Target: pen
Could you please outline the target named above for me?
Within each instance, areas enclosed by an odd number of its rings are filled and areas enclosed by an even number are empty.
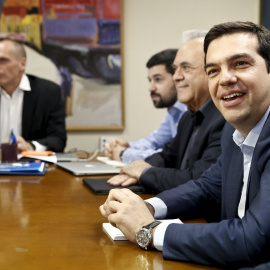
[[[16,144],[17,142],[16,141],[16,137],[13,131],[13,128],[11,131],[9,140],[9,144]]]

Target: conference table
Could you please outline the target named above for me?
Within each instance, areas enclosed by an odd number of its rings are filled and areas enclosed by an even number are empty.
[[[125,269],[153,269],[157,270],[178,269],[218,269],[212,267],[196,265],[196,264],[163,260],[161,251],[144,251],[135,244],[128,241],[112,241],[102,229],[102,223],[108,221],[99,213],[99,206],[106,200],[106,195],[96,195],[82,183],[82,179],[91,177],[75,176],[59,168],[54,164],[48,164],[45,176],[0,176],[0,269],[6,270],[43,269],[65,270],[74,269],[113,269],[118,270]],[[142,198],[146,199],[153,195],[143,193]]]

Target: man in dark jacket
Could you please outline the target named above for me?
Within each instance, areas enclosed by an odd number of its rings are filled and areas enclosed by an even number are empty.
[[[4,39],[0,41],[0,103],[0,139],[2,143],[7,140],[11,130],[16,134],[19,152],[30,150],[51,150],[57,152],[63,152],[66,142],[65,117],[65,109],[64,102],[61,97],[61,92],[60,87],[53,82],[25,74],[26,60],[26,53],[22,44],[13,40]]]

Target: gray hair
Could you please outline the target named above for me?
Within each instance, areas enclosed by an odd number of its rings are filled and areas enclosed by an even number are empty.
[[[196,38],[203,37],[205,37],[208,32],[208,30],[187,30],[182,33],[182,44],[186,43],[186,42]]]

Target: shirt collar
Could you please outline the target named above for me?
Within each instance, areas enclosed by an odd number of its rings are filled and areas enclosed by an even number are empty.
[[[178,101],[176,101],[172,108],[168,109],[169,114],[170,113],[176,111],[181,111],[183,112],[187,110],[187,109],[186,105]]]
[[[25,75],[27,74],[23,74],[23,75],[20,82],[19,87],[19,89],[26,91],[31,91],[31,88],[29,80],[27,76]]]
[[[211,98],[209,98],[199,109],[197,112],[200,111],[203,116],[205,116],[205,112],[208,110],[207,107],[211,100]],[[196,112],[193,111],[188,109],[191,113],[192,115],[196,113]]]
[[[185,104],[181,103],[178,101],[176,101],[176,102],[173,106],[172,108],[168,109],[168,112],[173,118],[176,114],[177,116],[179,115],[179,111],[183,113],[187,110],[187,108]]]
[[[15,91],[15,92],[19,89],[25,91],[31,91],[31,88],[29,80],[27,76],[25,75],[27,74],[23,74],[22,78],[21,79],[20,83],[18,87]],[[7,93],[0,87],[0,92],[3,94]]]
[[[249,133],[247,137],[244,137],[237,129],[233,134],[233,139],[237,146],[238,145],[241,149],[243,145],[245,145],[253,148],[255,147],[258,140],[259,136],[266,121],[269,113],[270,111],[270,106],[269,106],[266,112],[259,122],[254,126],[254,127]]]

